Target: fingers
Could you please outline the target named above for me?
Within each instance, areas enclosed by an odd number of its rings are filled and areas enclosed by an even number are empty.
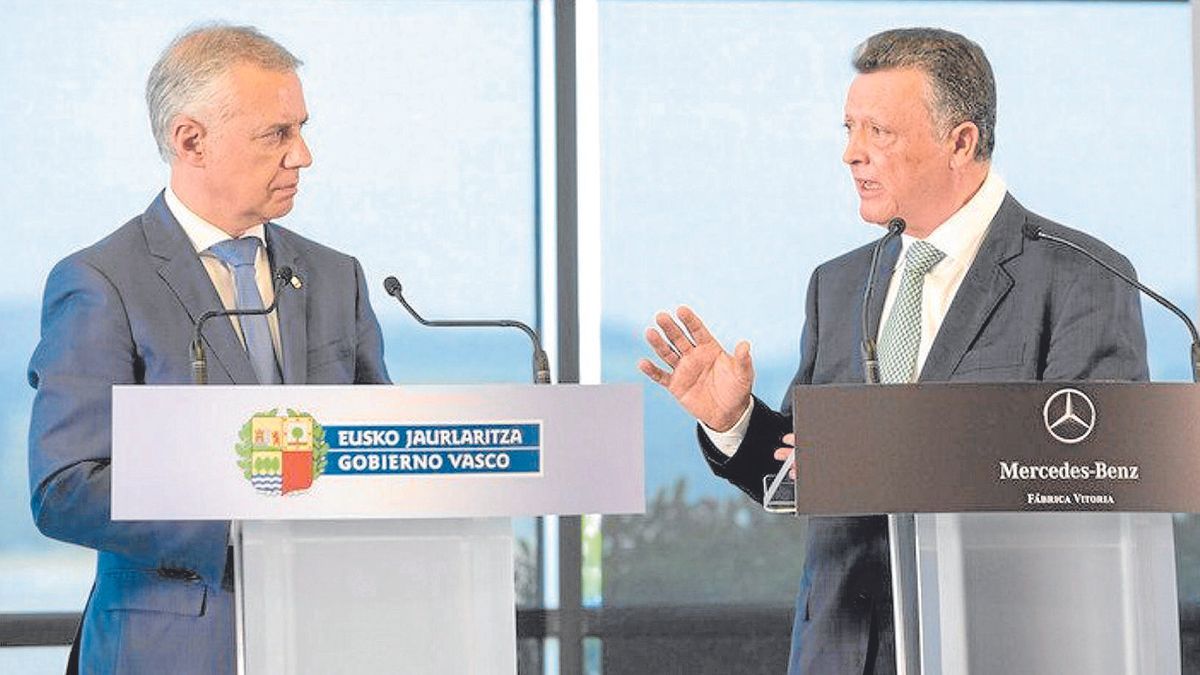
[[[682,330],[671,315],[665,312],[660,312],[655,315],[656,323],[675,351],[680,355],[684,355],[695,346],[689,337]]]
[[[668,387],[670,382],[670,375],[665,371],[657,367],[647,359],[640,359],[637,364],[638,369],[642,372],[649,378],[664,387]]]
[[[697,314],[687,306],[681,306],[677,309],[676,313],[680,320],[687,329],[696,344],[700,344],[715,341],[713,337]]]
[[[773,455],[775,460],[782,462],[787,460],[792,454],[795,448],[789,447],[780,447],[775,450]],[[796,480],[796,467],[794,463],[789,470],[789,476],[792,480]]]
[[[776,460],[783,461],[787,459],[792,453],[794,451],[795,437],[794,433],[788,433],[782,436],[781,441],[786,446],[777,448],[774,452],[774,457]]]
[[[788,433],[783,436],[781,440],[788,447],[780,447],[775,450],[773,456],[776,461],[786,461],[794,452],[795,437],[794,433]],[[796,480],[796,466],[793,464],[789,471],[789,475],[792,480]]]
[[[739,377],[744,381],[753,381],[754,372],[749,343],[743,340],[736,344],[733,356],[735,366]]]
[[[680,359],[679,355],[669,343],[667,343],[660,333],[652,328],[648,328],[645,334],[645,338],[657,355],[669,366],[674,368]]]

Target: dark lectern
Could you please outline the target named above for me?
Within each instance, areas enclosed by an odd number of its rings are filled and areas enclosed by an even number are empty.
[[[1066,383],[804,386],[794,390],[798,514],[889,514],[899,672],[908,674],[1013,673],[1165,674],[1180,673],[1180,646],[1171,512],[1200,512],[1200,386],[1188,384]]]

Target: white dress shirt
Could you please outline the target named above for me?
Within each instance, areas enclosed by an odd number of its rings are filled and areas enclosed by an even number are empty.
[[[210,278],[225,309],[237,309],[233,270],[208,250],[214,244],[232,238],[229,234],[197,215],[181,202],[168,184],[165,191],[165,201],[169,210],[182,227],[196,251]],[[265,227],[261,224],[247,230],[241,237],[257,237],[262,243],[258,250],[255,262],[256,280],[264,307],[269,306],[274,297],[273,279],[266,250]],[[282,354],[278,325],[277,312],[273,311],[267,318],[276,355]],[[240,340],[245,344],[237,317],[230,316],[232,325]]]
[[[983,184],[970,200],[926,237],[925,241],[943,252],[945,256],[925,277],[922,293],[921,334],[915,373],[920,373],[939,329],[960,286],[976,256],[990,224],[1003,202],[1007,189],[1004,179],[990,171]],[[716,448],[731,458],[745,437],[753,404],[751,403],[734,426],[726,432],[715,431],[700,424]],[[907,251],[916,238],[903,233],[901,251],[892,274],[877,331],[882,329],[897,296]]]

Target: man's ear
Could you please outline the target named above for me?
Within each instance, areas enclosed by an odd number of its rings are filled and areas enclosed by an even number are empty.
[[[951,144],[952,155],[950,160],[952,168],[959,168],[975,160],[976,152],[979,145],[980,135],[978,127],[972,122],[966,121],[957,125],[950,131],[948,140]]]
[[[196,119],[187,115],[180,114],[173,119],[171,125],[171,144],[177,160],[193,166],[203,166],[206,156],[207,129]]]

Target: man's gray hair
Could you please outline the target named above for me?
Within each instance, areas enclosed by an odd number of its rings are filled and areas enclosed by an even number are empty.
[[[939,133],[946,134],[955,126],[965,121],[973,122],[980,132],[975,157],[979,162],[989,160],[993,152],[996,115],[996,95],[994,77],[989,61],[980,46],[960,34],[936,28],[909,28],[884,31],[870,37],[855,49],[853,65],[860,74],[902,68],[915,68],[925,73],[931,88],[932,100],[927,102]]]
[[[187,31],[176,38],[164,51],[152,69],[147,81],[146,96],[152,131],[161,156],[169,163],[174,154],[171,136],[171,122],[179,114],[196,114],[201,107],[218,104],[218,80],[237,64],[246,63],[276,72],[293,72],[303,63],[282,46],[253,27],[222,24],[208,24]]]

